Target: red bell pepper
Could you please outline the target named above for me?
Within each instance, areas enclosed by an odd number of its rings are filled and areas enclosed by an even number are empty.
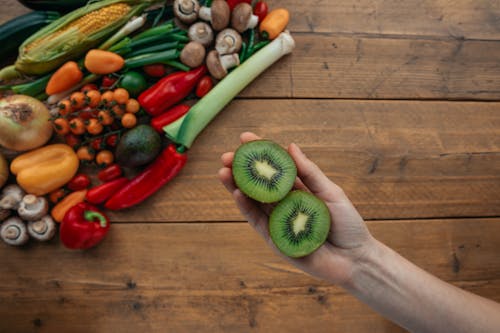
[[[145,200],[178,174],[185,164],[187,160],[187,154],[183,151],[178,151],[174,144],[170,144],[167,148],[165,148],[157,158],[150,165],[110,198],[105,204],[106,209],[117,210],[131,207]]]
[[[104,202],[109,199],[112,195],[122,188],[127,184],[129,180],[125,177],[121,177],[94,187],[89,190],[86,195],[86,201],[93,204],[100,204]]]
[[[171,108],[158,116],[152,118],[150,123],[153,128],[159,133],[163,133],[163,127],[173,122],[188,112],[191,106],[184,104],[180,104]]]
[[[141,106],[149,115],[154,116],[160,115],[172,106],[187,97],[194,88],[200,79],[206,74],[207,70],[206,66],[204,65],[187,72],[176,72],[165,77],[139,95],[138,100]]]
[[[98,172],[98,179],[102,181],[103,182],[108,182],[112,180],[116,179],[122,175],[122,169],[119,165],[115,163],[110,165]]]
[[[60,237],[61,241],[67,248],[74,249],[86,249],[94,246],[101,242],[108,232],[110,225],[108,218],[100,211],[95,207],[87,203],[81,202],[70,208],[64,217],[60,227]]]

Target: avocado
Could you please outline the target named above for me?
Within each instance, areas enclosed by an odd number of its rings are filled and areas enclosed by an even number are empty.
[[[127,131],[121,138],[116,149],[115,155],[117,163],[125,167],[136,167],[144,165],[154,160],[161,150],[161,137],[150,125],[141,124]]]

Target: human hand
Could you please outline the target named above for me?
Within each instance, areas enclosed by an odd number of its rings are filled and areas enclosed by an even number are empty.
[[[287,150],[294,160],[297,167],[298,177],[293,188],[309,191],[325,202],[331,214],[331,229],[326,242],[317,250],[306,257],[294,259],[282,255],[273,243],[269,235],[268,219],[273,206],[268,204],[262,204],[244,195],[236,186],[233,179],[231,167],[235,152],[226,152],[221,156],[223,167],[219,171],[219,178],[226,188],[232,195],[241,212],[251,225],[275,251],[297,267],[314,276],[341,285],[345,285],[349,283],[355,267],[355,263],[368,253],[374,245],[374,239],[369,232],[362,218],[339,186],[329,180],[319,167],[305,156],[297,145],[292,143]],[[254,140],[261,139],[256,135],[249,132],[241,133],[240,140],[243,143]]]

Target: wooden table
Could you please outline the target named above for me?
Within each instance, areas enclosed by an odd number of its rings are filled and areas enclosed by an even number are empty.
[[[113,223],[109,238],[97,248],[82,252],[67,251],[57,239],[47,244],[35,244],[19,249],[0,244],[0,332],[229,332],[399,332],[403,331],[339,288],[307,276],[275,255],[247,224],[216,177],[222,152],[237,148],[239,132],[250,130],[285,145],[295,141],[330,177],[345,189],[375,236],[418,265],[448,282],[500,302],[500,91],[500,6],[498,1],[476,0],[445,1],[347,0],[327,1],[269,0],[270,7],[286,6],[293,15],[289,26],[298,47],[259,78],[219,115],[196,141],[189,155],[189,162],[179,177],[137,208],[111,215]],[[27,11],[12,0],[1,1],[0,22]]]

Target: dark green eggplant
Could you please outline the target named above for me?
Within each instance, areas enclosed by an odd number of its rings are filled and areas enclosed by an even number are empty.
[[[22,4],[27,7],[34,10],[44,10],[61,12],[65,13],[73,10],[83,6],[87,4],[88,0],[17,0]]]
[[[35,11],[19,16],[6,22],[0,26],[0,62],[11,56],[17,55],[18,48],[23,42],[26,39],[43,27],[60,17],[59,12],[49,11]]]

